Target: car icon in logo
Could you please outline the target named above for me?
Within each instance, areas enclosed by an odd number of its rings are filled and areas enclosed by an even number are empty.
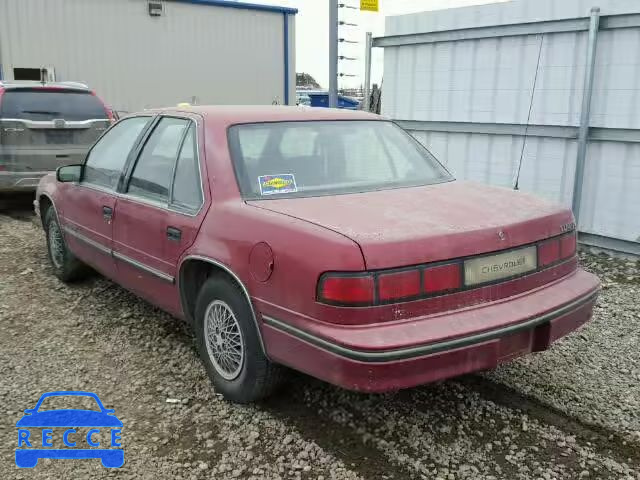
[[[18,429],[18,447],[15,451],[15,461],[17,466],[23,468],[34,468],[40,458],[61,459],[83,459],[100,458],[103,466],[109,468],[120,468],[124,463],[124,452],[120,445],[122,423],[114,414],[114,409],[106,409],[97,395],[91,392],[77,391],[57,391],[43,394],[33,409],[25,409],[23,417],[15,424]],[[45,410],[41,408],[43,402],[49,397],[88,397],[96,402],[99,410],[79,409],[57,409]],[[75,448],[85,440],[88,448]],[[78,431],[87,429],[86,435]],[[58,433],[54,437],[54,428]],[[106,443],[111,448],[104,448]]]

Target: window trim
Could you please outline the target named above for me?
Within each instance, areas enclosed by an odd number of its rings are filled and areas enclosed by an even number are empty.
[[[203,184],[202,165],[199,144],[199,131],[197,119],[187,116],[183,116],[173,113],[166,114],[158,114],[141,140],[131,152],[135,154],[128,158],[124,169],[125,175],[121,177],[118,187],[117,193],[118,197],[137,203],[165,210],[171,212],[191,217],[197,216],[202,210],[206,202]],[[163,118],[173,118],[183,120],[190,122],[182,136],[179,149],[173,167],[168,202],[160,202],[144,197],[128,194],[127,189],[133,172],[143,150],[156,127]],[[201,201],[198,209],[190,209],[175,205],[172,198],[173,192],[173,182],[175,178],[175,172],[180,154],[187,134],[192,124],[194,127],[195,133],[194,137],[196,158],[198,167],[198,177],[201,196]]]
[[[204,203],[204,191],[202,185],[202,178],[200,164],[198,143],[197,130],[197,122],[192,122],[187,128],[179,146],[177,158],[173,169],[169,195],[169,207],[186,213],[193,212],[198,212],[202,207]],[[193,146],[195,155],[194,158],[198,167],[197,170],[197,178],[200,188],[200,204],[197,208],[193,208],[176,203],[174,197],[174,188],[178,164],[190,130],[193,126],[194,131]]]
[[[123,175],[127,168],[132,154],[137,148],[140,142],[146,135],[148,130],[156,121],[153,114],[142,114],[140,115],[127,116],[112,125],[100,135],[88,151],[81,166],[83,166],[80,179],[77,183],[77,185],[85,187],[97,189],[97,190],[114,194],[118,193],[123,177]],[[108,187],[94,183],[85,181],[85,177],[86,165],[94,149],[110,131],[118,125],[127,120],[142,117],[147,117],[151,118],[140,132],[128,154],[123,167],[120,172],[120,175],[115,187]]]
[[[122,186],[122,193],[127,196],[149,201],[150,203],[169,206],[171,202],[172,181],[180,152],[190,125],[188,119],[169,116],[161,116],[155,123],[153,128],[146,137],[138,152],[134,161],[132,162],[130,172]],[[164,119],[170,119],[179,120],[183,125],[184,131],[182,132],[178,142],[178,147],[176,151],[176,155],[173,159],[173,163],[169,179],[167,193],[166,202],[149,197],[145,195],[135,194],[128,193],[131,187],[133,176],[145,150],[149,143],[156,133]],[[166,132],[161,132],[160,135],[162,135]]]

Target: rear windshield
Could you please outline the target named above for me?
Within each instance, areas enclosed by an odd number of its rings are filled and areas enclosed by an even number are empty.
[[[7,90],[0,100],[0,118],[13,118],[40,121],[46,121],[56,119],[62,119],[70,121],[78,121],[92,119],[106,119],[107,115],[104,107],[97,97],[88,92],[69,90],[49,90],[35,88],[31,89]]]
[[[433,184],[452,180],[451,174],[417,141],[394,123],[385,121],[307,121],[303,122],[284,122],[237,125],[229,128],[229,141],[238,183],[244,198],[251,199],[283,198],[353,193]]]

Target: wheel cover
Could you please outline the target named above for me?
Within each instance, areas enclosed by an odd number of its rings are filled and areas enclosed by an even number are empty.
[[[217,373],[226,380],[233,380],[240,374],[244,361],[244,345],[240,326],[231,308],[224,302],[220,300],[215,300],[210,303],[205,312],[204,327],[205,341],[209,357]]]
[[[64,261],[64,250],[65,248],[64,243],[60,229],[58,225],[54,220],[49,225],[48,234],[50,255],[53,263],[56,268],[62,268]]]

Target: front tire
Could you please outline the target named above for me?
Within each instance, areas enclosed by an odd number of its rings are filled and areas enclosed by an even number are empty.
[[[270,362],[264,354],[250,307],[244,294],[235,283],[220,275],[208,278],[202,287],[196,302],[195,321],[196,339],[199,352],[209,376],[217,391],[223,394],[226,399],[238,403],[251,403],[266,397],[274,391],[281,382],[284,371],[283,367]]]
[[[54,210],[51,206],[45,213],[44,227],[45,229],[49,259],[55,275],[63,282],[70,282],[82,278],[85,274],[87,270],[86,266],[74,256],[67,246],[61,228]]]

